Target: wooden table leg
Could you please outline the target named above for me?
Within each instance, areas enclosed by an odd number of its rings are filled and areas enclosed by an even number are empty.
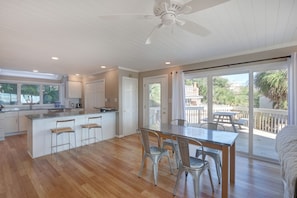
[[[235,142],[230,148],[230,181],[231,183],[235,183],[235,161],[236,155]]]
[[[228,146],[223,146],[222,149],[222,198],[227,198],[228,196],[229,179],[229,151]]]

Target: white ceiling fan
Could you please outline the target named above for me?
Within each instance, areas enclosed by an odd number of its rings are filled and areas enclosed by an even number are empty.
[[[207,29],[200,25],[196,23],[186,19],[177,19],[181,15],[187,15],[201,10],[206,9],[225,2],[229,0],[192,0],[188,1],[182,0],[155,0],[155,4],[153,10],[155,16],[160,17],[161,23],[156,26],[155,27],[148,36],[144,44],[151,44],[151,38],[153,34],[156,30],[161,28],[164,26],[176,25],[184,30],[200,36],[206,36],[210,33]]]
[[[166,26],[177,26],[182,29],[193,34],[201,36],[206,36],[211,33],[209,30],[202,26],[190,20],[184,18],[180,19],[178,18],[182,15],[187,15],[209,8],[228,1],[230,0],[156,0],[153,9],[154,15],[115,15],[101,16],[102,19],[106,19],[110,18],[114,19],[116,17],[132,17],[144,19],[150,19],[158,17],[162,22],[155,26],[146,39],[145,44],[151,44],[152,35],[156,31]]]

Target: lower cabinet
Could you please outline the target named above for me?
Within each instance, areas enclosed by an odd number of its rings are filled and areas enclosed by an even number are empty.
[[[108,113],[102,113],[102,126],[103,138],[104,140],[109,139],[110,139],[116,136],[116,113],[112,112]]]
[[[19,115],[18,117],[18,112],[5,112],[4,115],[5,113],[5,117],[4,128],[3,126],[5,134],[8,133],[18,132],[19,130],[18,123]]]
[[[0,113],[0,141],[4,140],[5,137],[4,132],[3,126],[4,124],[4,118],[3,113]]]

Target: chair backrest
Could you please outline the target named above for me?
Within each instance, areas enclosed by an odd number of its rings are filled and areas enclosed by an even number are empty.
[[[150,134],[154,135],[157,139],[158,143],[159,146],[160,144],[160,138],[158,134],[158,133],[144,129],[141,129],[140,132],[141,143],[142,143],[144,150],[144,152],[150,154],[150,137],[149,139]]]
[[[96,123],[99,124],[97,123],[101,124],[102,120],[102,116],[95,116],[93,117],[88,117],[88,123]]]
[[[182,136],[176,136],[177,144],[178,142],[179,151],[181,162],[183,166],[190,167],[190,159],[189,144],[193,144],[197,145],[201,147],[202,153],[204,153],[204,151],[203,144],[197,140],[190,138],[189,138]]]
[[[183,119],[175,119],[171,121],[171,125],[172,124],[180,126],[187,126],[187,121]]]
[[[216,130],[225,131],[225,127],[222,125],[218,123],[214,122],[211,122],[207,123],[203,123],[198,126],[201,128],[209,129],[213,130]]]
[[[75,119],[69,119],[67,120],[57,120],[56,123],[56,128],[65,127],[72,127],[72,129],[75,129]]]

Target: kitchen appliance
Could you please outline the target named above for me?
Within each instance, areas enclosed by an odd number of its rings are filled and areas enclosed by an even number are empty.
[[[77,103],[76,106],[76,108],[81,108],[82,107],[81,103]]]

